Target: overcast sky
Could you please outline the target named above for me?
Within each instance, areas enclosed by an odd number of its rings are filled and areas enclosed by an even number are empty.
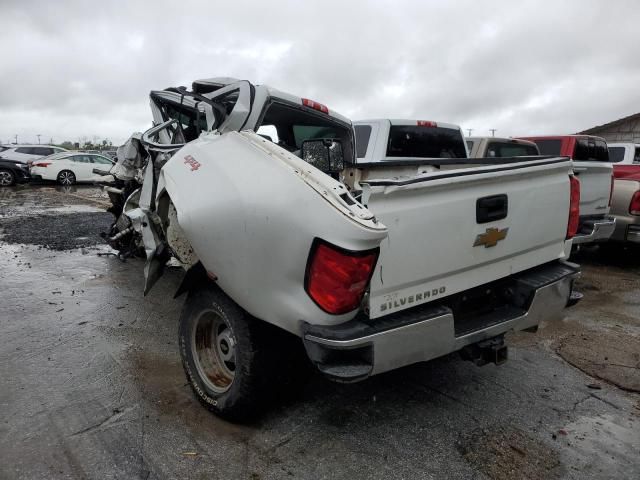
[[[640,111],[640,4],[636,1],[398,1],[254,1],[187,1],[153,2],[0,0],[0,142],[5,143],[17,133],[19,142],[48,141],[108,138],[118,145],[132,133],[150,127],[149,90],[187,84],[195,79],[216,76],[234,76],[314,99],[355,120],[375,117],[414,118],[457,123],[481,136],[493,127],[503,136],[543,133],[572,133]]]

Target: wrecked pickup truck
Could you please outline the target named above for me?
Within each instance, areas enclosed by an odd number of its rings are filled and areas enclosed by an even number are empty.
[[[572,175],[570,159],[559,157],[464,159],[462,168],[441,171],[439,165],[456,159],[422,159],[402,165],[358,165],[352,122],[319,103],[249,82],[218,78],[193,82],[191,91],[183,87],[150,92],[154,126],[143,134],[136,134],[118,152],[118,162],[112,170],[120,185],[109,187],[117,219],[106,240],[124,254],[145,250],[145,294],[151,287],[168,261],[178,262],[187,272],[177,294],[187,293],[180,321],[179,343],[184,369],[195,395],[207,408],[226,418],[242,421],[268,403],[296,363],[290,353],[298,346],[324,376],[340,382],[350,382],[461,350],[478,364],[506,360],[505,332],[535,329],[541,321],[560,317],[569,300],[579,267],[566,261],[578,225],[579,183]],[[403,127],[397,141],[429,132],[430,124]]]

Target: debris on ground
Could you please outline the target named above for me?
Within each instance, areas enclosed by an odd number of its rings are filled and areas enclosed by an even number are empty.
[[[459,444],[459,449],[464,458],[490,478],[494,480],[504,480],[516,478],[522,479],[537,480],[556,478],[560,477],[560,461],[558,452],[548,446],[541,441],[518,429],[507,427],[496,427],[488,429],[477,429],[470,433],[463,436]]]

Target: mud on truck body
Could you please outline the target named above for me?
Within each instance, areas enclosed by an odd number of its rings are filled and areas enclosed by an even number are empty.
[[[118,150],[118,162],[112,171],[119,184],[108,187],[117,219],[106,240],[125,255],[145,250],[145,295],[173,257],[187,272],[177,294],[187,293],[179,328],[179,345],[185,372],[198,399],[213,412],[230,419],[243,421],[269,402],[302,359],[294,355],[298,348],[328,378],[345,383],[461,350],[478,364],[506,360],[505,332],[536,328],[541,321],[560,317],[569,299],[579,267],[566,261],[578,222],[579,183],[571,174],[571,160],[559,157],[532,157],[525,159],[464,159],[459,169],[439,170],[439,159],[421,159],[396,165],[358,166],[352,122],[319,103],[242,80],[219,78],[193,82],[191,91],[182,87],[150,92],[154,126],[143,134],[136,134]]]

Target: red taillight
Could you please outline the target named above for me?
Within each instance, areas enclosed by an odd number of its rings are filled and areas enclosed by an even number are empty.
[[[330,113],[328,107],[322,104],[309,99],[303,98],[302,101],[303,105],[321,112],[326,114]]]
[[[32,166],[39,167],[48,167],[46,166],[51,165],[51,162],[40,162],[36,163],[33,163]]]
[[[359,307],[374,270],[379,251],[378,249],[365,251],[348,251],[316,239],[311,250],[305,280],[305,289],[314,302],[324,311],[331,314],[343,314],[354,310]]]
[[[640,215],[640,191],[636,191],[632,197],[629,207],[629,213],[632,215]]]
[[[579,225],[579,215],[580,193],[580,181],[574,176],[570,176],[570,205],[566,239],[573,238],[577,233]]]
[[[437,127],[437,123],[433,121],[418,120],[417,122],[417,126],[426,127]]]
[[[610,207],[612,202],[612,198],[614,186],[614,180],[615,178],[612,174],[611,179],[611,184],[609,200],[608,205]]]

